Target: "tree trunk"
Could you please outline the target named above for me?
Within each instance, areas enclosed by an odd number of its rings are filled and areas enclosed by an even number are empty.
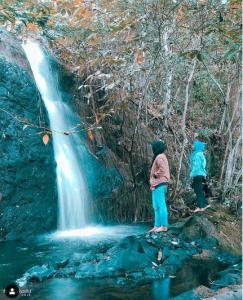
[[[187,141],[186,130],[186,116],[188,108],[189,100],[189,91],[190,83],[192,80],[194,73],[196,65],[197,59],[195,58],[194,57],[193,66],[187,82],[185,93],[185,99],[184,110],[181,124],[182,130],[183,140],[181,153],[179,161],[179,165],[178,169],[176,182],[175,187],[173,200],[176,197],[179,183],[181,169],[183,156],[184,155],[185,147]]]

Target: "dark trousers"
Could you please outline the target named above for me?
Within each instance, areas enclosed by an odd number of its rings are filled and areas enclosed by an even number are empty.
[[[206,179],[202,176],[195,176],[194,178],[193,176],[193,181],[192,186],[196,194],[198,207],[201,208],[203,208],[208,205],[205,195],[204,190],[203,184],[205,180]]]

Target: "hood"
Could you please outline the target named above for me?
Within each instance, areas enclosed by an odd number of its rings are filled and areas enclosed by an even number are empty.
[[[194,148],[194,152],[204,152],[206,145],[206,144],[200,141],[194,141],[193,144]]]
[[[164,153],[164,152],[166,149],[166,145],[161,141],[154,141],[153,143],[152,141],[152,146],[153,154],[156,156],[160,154]]]

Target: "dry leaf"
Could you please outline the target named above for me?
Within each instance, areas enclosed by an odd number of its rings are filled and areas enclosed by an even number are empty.
[[[49,135],[47,134],[46,133],[43,137],[43,142],[46,146],[48,144],[49,140]]]
[[[88,132],[88,137],[90,141],[93,141],[94,140],[94,136],[93,135],[92,130],[89,129]]]

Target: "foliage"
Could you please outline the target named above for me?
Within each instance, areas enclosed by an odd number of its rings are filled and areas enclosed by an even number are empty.
[[[185,152],[189,153],[189,142],[195,133],[203,128],[210,131],[210,143],[217,143],[213,147],[223,147],[226,151],[218,151],[217,177],[218,183],[225,194],[229,193],[229,185],[225,191],[224,178],[227,173],[234,177],[234,185],[238,186],[237,175],[240,168],[238,151],[235,147],[239,137],[239,117],[241,44],[241,2],[237,0],[222,1],[218,0],[211,1],[197,0],[172,1],[152,0],[143,1],[127,0],[102,0],[98,1],[72,0],[46,0],[32,1],[2,0],[0,7],[0,23],[8,30],[14,33],[21,39],[37,35],[47,40],[51,49],[61,62],[82,81],[78,88],[79,96],[85,98],[93,113],[93,126],[101,125],[121,111],[126,111],[130,102],[138,104],[137,118],[134,127],[134,132],[128,152],[134,155],[134,147],[140,147],[133,139],[142,134],[138,129],[144,125],[151,128],[153,120],[161,117],[162,122],[155,132],[157,137],[166,139],[175,161],[179,161],[183,135],[181,125],[184,108],[186,83],[192,66],[192,61],[196,58],[197,64],[190,88],[190,98],[186,115],[186,139]],[[90,140],[95,139],[91,131],[87,134]],[[234,166],[234,175],[228,168]],[[98,102],[96,98],[101,96],[103,100]],[[173,137],[169,138],[169,132],[173,132]],[[229,157],[234,161],[227,163]],[[184,171],[184,177],[189,175]]]

